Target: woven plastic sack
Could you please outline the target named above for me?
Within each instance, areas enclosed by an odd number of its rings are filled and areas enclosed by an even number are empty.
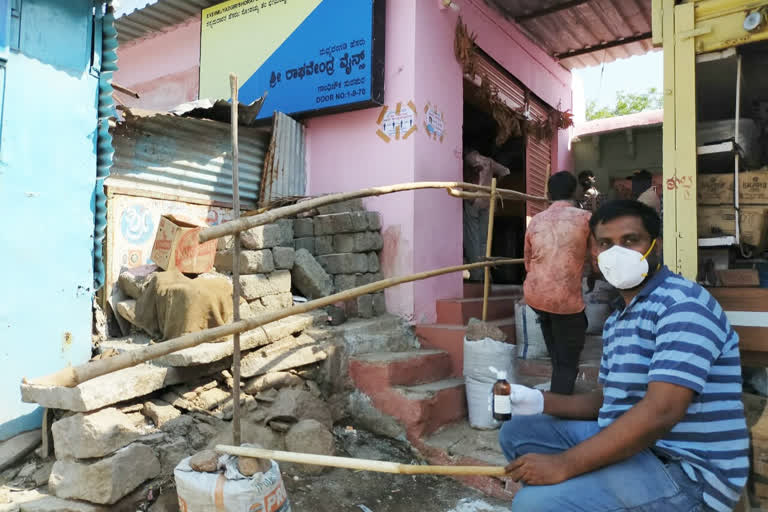
[[[468,412],[470,426],[479,429],[494,429],[499,427],[500,423],[493,419],[491,410],[492,388],[497,377],[490,367],[506,372],[509,383],[515,383],[515,372],[516,346],[513,344],[501,342],[488,338],[474,341],[470,341],[464,338],[464,359],[463,372],[465,379],[465,390],[467,398]]]

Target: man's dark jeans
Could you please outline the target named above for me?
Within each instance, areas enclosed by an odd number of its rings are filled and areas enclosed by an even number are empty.
[[[552,374],[550,392],[569,395],[573,393],[575,381],[578,375],[580,355],[585,343],[587,324],[587,319],[584,312],[573,314],[556,314],[535,310],[539,317],[543,335],[552,363]]]

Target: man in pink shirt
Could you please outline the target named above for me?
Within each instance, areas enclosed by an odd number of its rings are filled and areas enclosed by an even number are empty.
[[[588,260],[588,249],[590,234],[589,221],[592,213],[576,207],[574,198],[578,186],[576,176],[566,171],[561,171],[551,176],[548,185],[549,197],[554,201],[549,208],[533,217],[526,231],[524,252],[527,275],[524,285],[525,302],[539,314],[542,331],[552,362],[551,392],[563,394],[572,394],[578,371],[579,358],[584,345],[587,322],[582,294],[582,278],[584,267]]]

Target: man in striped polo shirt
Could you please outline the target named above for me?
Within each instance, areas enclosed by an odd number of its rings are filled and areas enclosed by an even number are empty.
[[[741,371],[737,337],[720,306],[704,288],[675,274],[659,263],[660,221],[654,209],[636,201],[611,201],[601,206],[589,222],[598,248],[598,264],[605,278],[620,290],[623,301],[605,324],[599,388],[593,392],[570,396],[547,393],[514,384],[511,397],[513,418],[502,426],[499,441],[510,464],[506,467],[510,477],[525,484],[515,497],[512,509],[525,512],[552,511],[730,511],[737,502],[748,475],[748,438],[741,399]]]

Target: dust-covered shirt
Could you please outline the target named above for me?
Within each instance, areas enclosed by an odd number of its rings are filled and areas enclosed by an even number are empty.
[[[534,216],[526,230],[524,252],[527,275],[524,284],[524,294],[526,303],[537,310],[558,314],[574,314],[583,311],[585,307],[582,294],[582,276],[587,254],[589,239],[591,235],[589,225],[591,213],[573,206],[567,201],[556,201],[546,210]]]
[[[662,267],[626,308],[615,311],[605,324],[603,335],[604,344],[599,379],[603,387],[604,400],[598,416],[599,427],[605,427],[644,398],[649,382],[667,382],[691,389],[696,393],[683,419],[655,443],[654,449],[680,461],[684,470],[694,481],[703,482],[703,499],[713,509],[724,512],[733,510],[748,477],[748,438],[742,400],[742,385],[738,336],[731,327],[722,308],[704,288]]]

